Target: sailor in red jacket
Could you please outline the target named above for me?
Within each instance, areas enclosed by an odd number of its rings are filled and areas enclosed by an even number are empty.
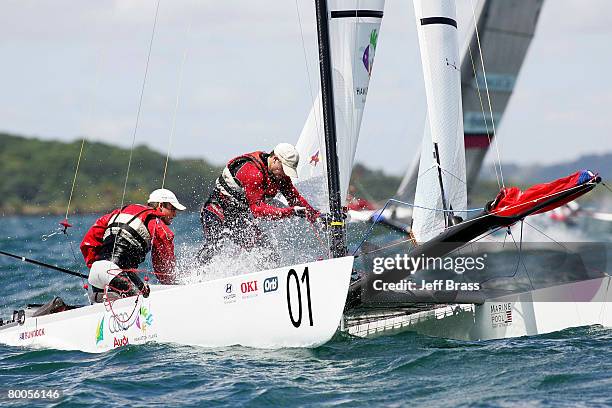
[[[201,220],[205,237],[205,244],[199,254],[199,258],[202,263],[208,263],[220,247],[220,241],[226,235],[243,248],[249,250],[256,247],[263,247],[272,250],[270,242],[254,222],[254,218],[279,219],[294,216],[305,217],[312,222],[320,216],[320,212],[314,209],[300,194],[294,186],[290,177],[297,178],[297,166],[299,162],[299,154],[293,145],[282,143],[276,146],[272,152],[268,153],[260,151],[245,154],[230,160],[216,181],[214,188],[201,210]],[[289,207],[278,207],[267,202],[280,192],[287,200]]]
[[[173,240],[175,236],[168,226],[172,223],[177,210],[182,211],[186,208],[179,203],[175,195],[167,189],[159,189],[152,192],[148,200],[149,205],[131,204],[100,217],[89,230],[82,241],[80,248],[90,272],[88,280],[92,288],[95,302],[102,301],[102,294],[107,284],[111,291],[130,296],[141,293],[148,297],[149,288],[135,273],[122,271],[126,269],[136,269],[144,260],[150,249],[154,273],[161,284],[174,284],[175,257]]]

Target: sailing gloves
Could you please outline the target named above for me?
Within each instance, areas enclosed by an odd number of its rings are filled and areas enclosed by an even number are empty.
[[[305,207],[299,206],[294,206],[293,209],[294,215],[301,217],[306,217],[307,214],[306,209]]]

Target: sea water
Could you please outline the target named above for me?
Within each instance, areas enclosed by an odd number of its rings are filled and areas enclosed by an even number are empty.
[[[159,344],[130,346],[100,354],[89,354],[75,351],[37,350],[0,345],[0,405],[117,406],[210,406],[225,405],[272,406],[417,406],[421,407],[492,406],[612,406],[612,330],[596,326],[576,328],[539,336],[503,340],[472,342],[434,338],[412,333],[362,340],[341,334],[325,345],[315,349],[258,350],[235,346],[215,349]],[[56,216],[0,217],[0,250],[86,273],[78,247],[82,235],[96,218],[92,216],[74,217],[68,235],[58,234],[50,237],[61,217]],[[0,316],[5,316],[28,303],[45,303],[58,294],[68,303],[87,303],[81,279],[0,256]],[[198,248],[202,236],[196,214],[180,214],[173,225],[179,258],[188,259]],[[5,397],[10,389],[61,390],[62,396],[56,400],[10,400]],[[317,238],[309,237],[314,253],[320,250]],[[299,239],[314,231],[300,229],[294,239]],[[287,251],[292,248],[288,243],[277,243]],[[205,280],[215,273],[201,271]],[[362,230],[351,238],[358,242]],[[611,240],[604,231],[600,239]]]

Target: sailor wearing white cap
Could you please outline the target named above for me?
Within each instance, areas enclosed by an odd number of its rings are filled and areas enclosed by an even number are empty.
[[[174,235],[169,226],[176,215],[177,210],[186,210],[171,191],[166,189],[158,189],[151,193],[148,200],[149,205],[131,204],[100,217],[89,230],[82,241],[80,248],[90,272],[88,280],[92,287],[94,301],[102,301],[101,296],[107,288],[117,296],[131,296],[140,293],[148,297],[149,287],[132,270],[137,268],[145,259],[146,255],[150,250],[154,272],[161,284],[175,284],[174,269],[175,265],[174,242]]]

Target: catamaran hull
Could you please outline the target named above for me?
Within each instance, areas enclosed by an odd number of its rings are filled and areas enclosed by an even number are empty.
[[[15,346],[39,347],[90,352],[102,352],[132,344],[141,344],[153,341],[157,342],[214,347],[237,345],[262,348],[315,347],[328,341],[335,334],[341,318],[353,264],[353,257],[345,257],[248,274],[190,285],[161,287],[153,290],[148,298],[136,297],[117,300],[111,305],[97,304],[39,317],[26,317],[22,324],[0,326],[0,343]]]
[[[410,314],[387,316],[380,312],[378,317],[370,316],[365,323],[365,316],[361,316],[362,323],[350,324],[354,319],[344,320],[343,329],[350,334],[361,337],[374,337],[407,331],[412,331],[431,336],[473,341],[508,338],[543,334],[580,326],[601,325],[605,327],[612,327],[612,277],[611,276],[567,284],[489,299],[481,305],[466,304],[445,305]]]

